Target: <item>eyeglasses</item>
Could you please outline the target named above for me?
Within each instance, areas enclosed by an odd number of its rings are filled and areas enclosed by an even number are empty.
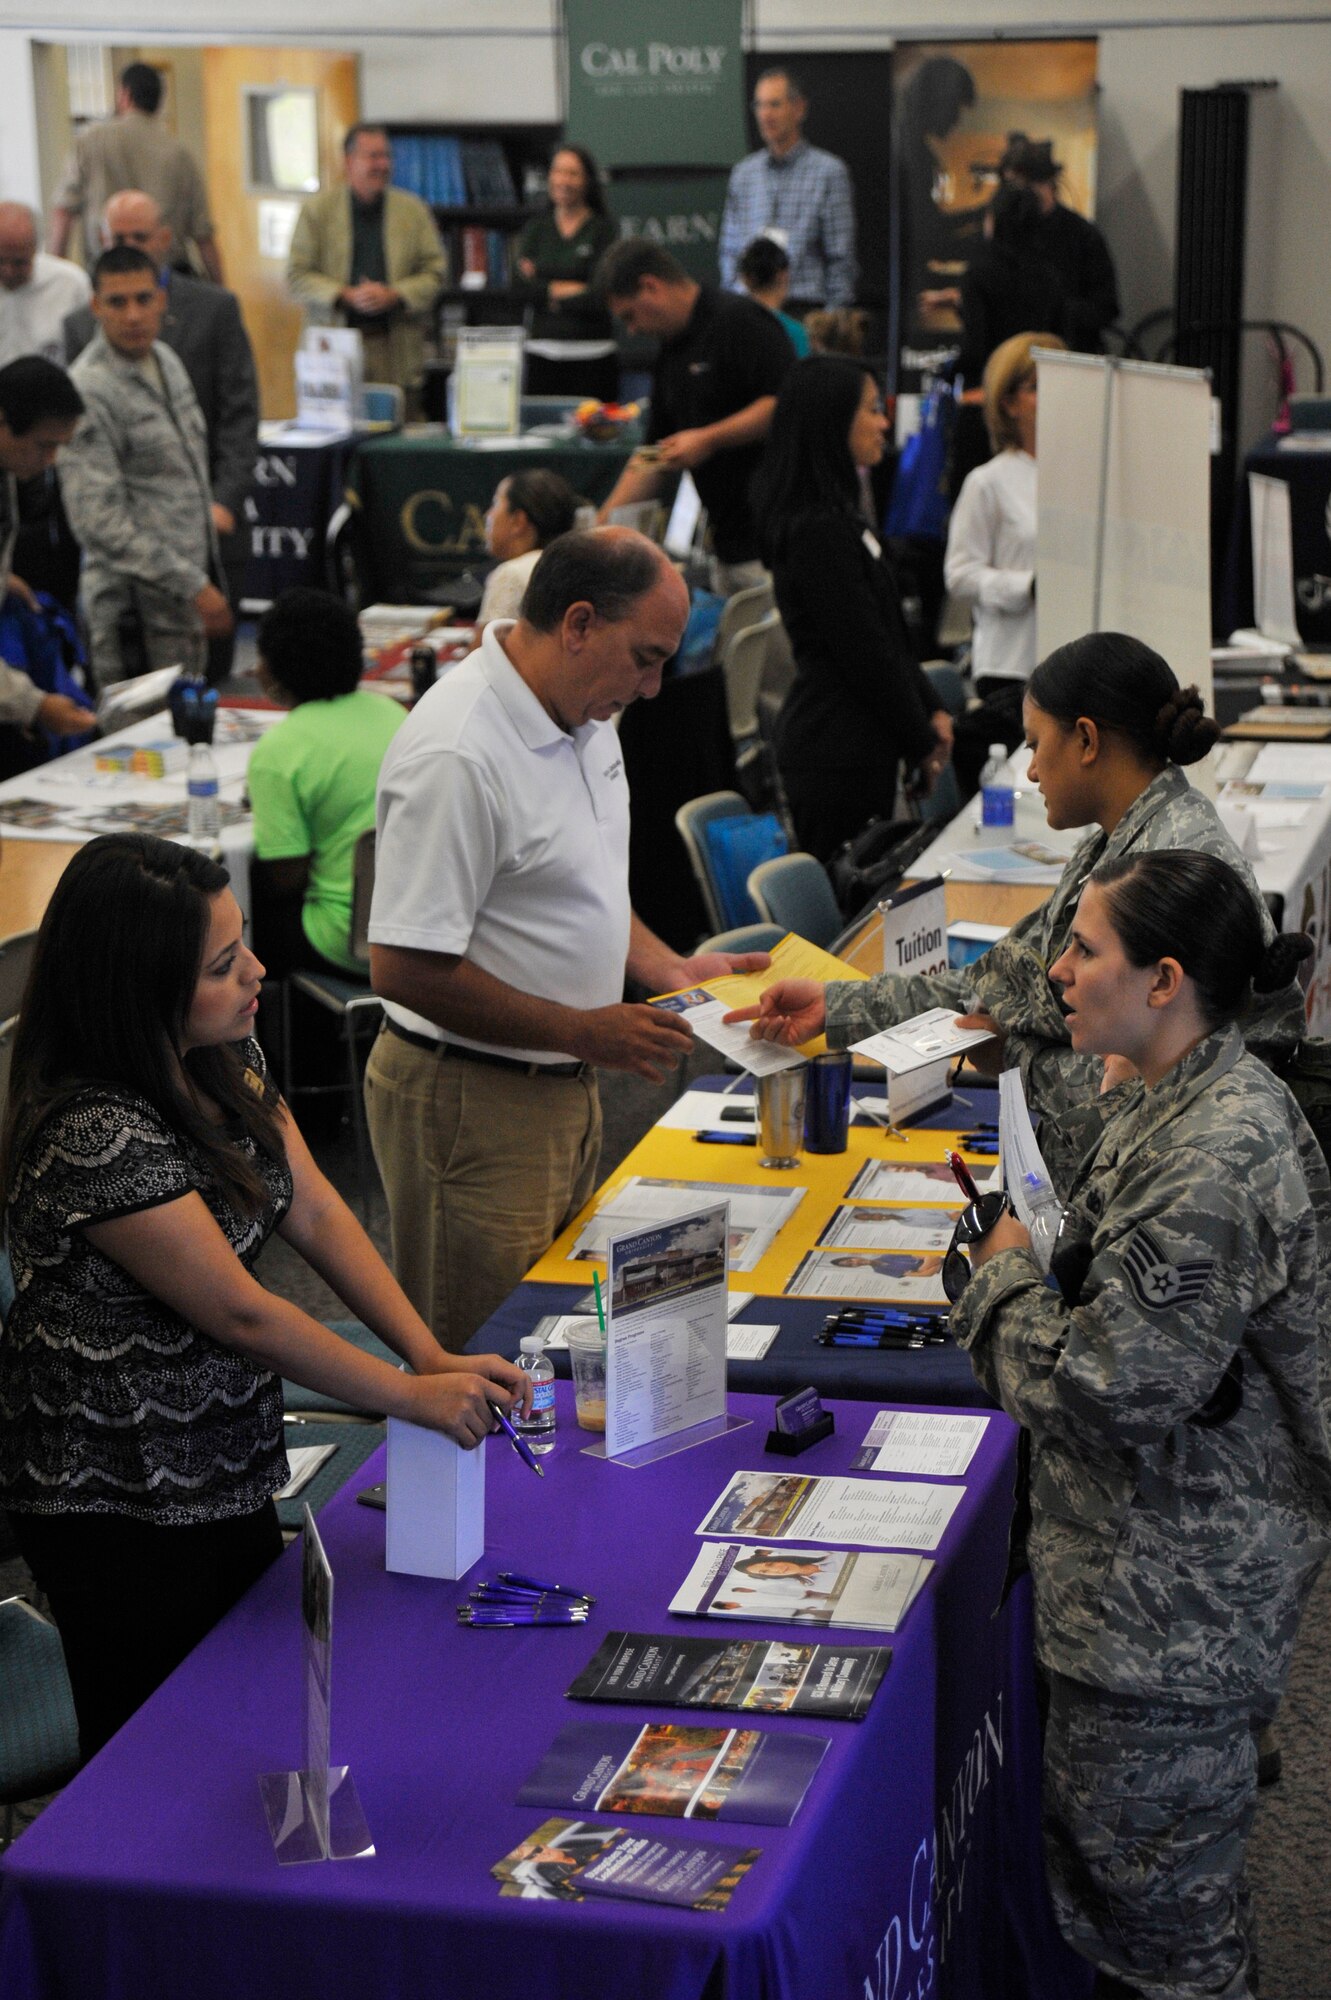
[[[962,1248],[979,1241],[990,1232],[1002,1215],[1010,1210],[1006,1192],[996,1190],[981,1195],[959,1214],[942,1266],[941,1279],[948,1302],[954,1304],[960,1300],[972,1273],[971,1265]]]

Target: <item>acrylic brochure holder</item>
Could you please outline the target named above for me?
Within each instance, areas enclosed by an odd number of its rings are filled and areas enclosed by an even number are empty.
[[[306,1691],[304,1768],[265,1774],[258,1778],[276,1858],[283,1865],[374,1856],[375,1850],[349,1768],[329,1766],[333,1576],[309,1506],[305,1505],[303,1534],[302,1615],[305,1631]]]
[[[726,1336],[728,1289],[729,1204],[725,1203],[613,1239],[607,1245],[609,1309],[607,1342],[605,1443],[585,1448],[589,1456],[604,1456],[618,1464],[639,1468],[722,1435],[748,1420],[730,1417],[726,1405]]]

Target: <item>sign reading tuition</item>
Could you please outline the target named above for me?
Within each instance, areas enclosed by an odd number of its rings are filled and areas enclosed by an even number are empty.
[[[568,139],[586,146],[603,166],[664,165],[730,165],[744,153],[744,78],[740,40],[742,0],[564,0],[567,33]]]

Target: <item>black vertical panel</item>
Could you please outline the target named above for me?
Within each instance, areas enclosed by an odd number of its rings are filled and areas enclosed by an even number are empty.
[[[1176,360],[1182,365],[1209,369],[1222,412],[1221,452],[1213,462],[1211,539],[1213,582],[1228,539],[1228,523],[1236,474],[1246,229],[1249,99],[1246,89],[1223,86],[1207,90],[1181,91],[1175,276]]]

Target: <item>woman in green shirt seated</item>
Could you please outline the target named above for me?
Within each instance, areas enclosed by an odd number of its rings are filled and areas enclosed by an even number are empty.
[[[516,246],[516,284],[536,308],[526,344],[527,367],[525,387],[528,394],[579,395],[613,402],[619,394],[619,365],[613,323],[607,306],[592,291],[591,280],[600,256],[618,239],[616,223],[606,212],[598,168],[592,156],[582,147],[565,145],[554,153],[548,176],[550,211],[525,225]]]

